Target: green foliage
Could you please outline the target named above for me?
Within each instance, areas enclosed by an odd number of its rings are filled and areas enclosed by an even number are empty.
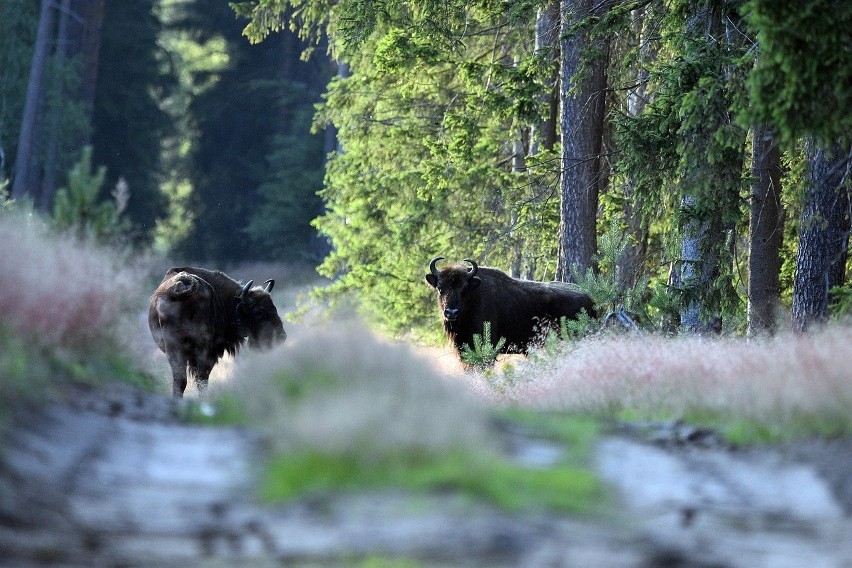
[[[527,172],[512,172],[507,133],[520,134],[526,119],[539,111],[543,79],[534,65],[514,64],[513,52],[495,49],[495,38],[481,30],[492,29],[507,47],[522,41],[523,30],[505,24],[498,13],[476,8],[468,12],[468,40],[449,49],[440,37],[406,26],[377,25],[374,32],[347,61],[352,75],[332,81],[318,116],[318,126],[335,126],[342,150],[330,159],[322,195],[327,211],[314,223],[330,240],[334,249],[320,267],[320,273],[338,280],[323,292],[323,299],[340,298],[353,291],[359,293],[365,313],[382,329],[399,333],[434,323],[430,290],[422,281],[426,262],[437,254],[450,258],[473,258],[503,268],[519,263],[529,276],[543,275],[548,267],[538,260],[555,257],[555,231],[558,224],[558,203],[554,190],[556,161],[552,154],[527,163]]]
[[[560,337],[564,340],[571,341],[578,341],[596,331],[600,328],[599,321],[582,310],[575,319],[570,319],[564,317],[560,318],[559,333]]]
[[[624,231],[617,218],[613,218],[608,225],[607,230],[598,237],[598,252],[594,258],[599,270],[588,269],[583,275],[572,270],[572,279],[578,288],[592,297],[597,308],[599,317],[605,316],[608,312],[615,311],[623,306],[628,312],[645,314],[644,307],[648,283],[647,278],[641,278],[628,288],[621,279],[619,272],[621,259],[625,253],[625,249],[631,244],[631,236]],[[568,322],[569,331],[578,326],[579,331],[588,327],[581,319],[576,322]],[[576,334],[570,333],[562,335],[569,337]]]
[[[843,411],[824,409],[819,412],[810,412],[802,410],[795,410],[785,415],[767,419],[739,416],[735,413],[723,410],[713,412],[700,408],[686,410],[683,415],[683,420],[696,426],[714,428],[729,442],[737,446],[745,446],[761,444],[776,444],[798,439],[816,436],[821,438],[830,439],[852,436],[852,425]]]
[[[529,467],[512,463],[501,457],[458,452],[438,455],[421,452],[397,452],[375,459],[352,453],[336,455],[312,451],[278,457],[271,462],[261,491],[264,498],[271,500],[286,500],[301,496],[331,491],[348,491],[397,487],[419,492],[451,489],[509,510],[545,509],[585,513],[597,509],[603,497],[602,487],[591,472],[577,465],[588,461],[591,447],[600,430],[597,420],[584,417],[508,409],[500,414],[499,419],[520,427],[530,435],[547,439],[564,446],[564,455],[556,465],[545,468]]]
[[[105,186],[111,189],[125,182],[131,195],[123,214],[132,229],[129,234],[136,244],[148,244],[153,237],[156,221],[167,214],[168,201],[160,188],[163,181],[174,175],[176,165],[169,155],[173,148],[169,143],[174,135],[177,121],[167,111],[178,97],[176,64],[181,60],[172,52],[167,51],[162,22],[157,15],[173,0],[111,0],[105,8],[98,59],[97,79],[91,116],[93,162],[107,167]]]
[[[0,427],[9,418],[14,406],[36,398],[42,394],[48,381],[46,370],[47,365],[42,357],[34,356],[31,349],[20,334],[15,333],[8,325],[0,325]]]
[[[245,361],[245,366],[237,369],[230,385],[231,393],[240,400],[247,425],[255,425],[264,433],[272,453],[260,493],[269,500],[288,500],[320,493],[396,489],[418,492],[451,491],[512,510],[545,508],[574,511],[590,510],[602,496],[602,486],[587,466],[589,444],[585,442],[591,434],[587,423],[553,420],[550,424],[561,433],[557,438],[536,428],[535,435],[573,444],[553,467],[537,469],[511,462],[502,452],[492,411],[470,396],[457,383],[446,381],[405,346],[379,340],[357,328],[338,323],[336,327],[301,336],[299,350],[274,351]],[[498,420],[516,420],[510,414]]]
[[[830,0],[809,1],[807,5],[769,0],[752,0],[746,4],[748,22],[755,30],[760,51],[756,65],[749,78],[750,107],[746,119],[775,125],[784,141],[793,142],[799,137],[814,136],[824,144],[830,145],[837,142],[847,146],[852,140],[852,115],[848,111],[852,106],[852,50],[848,49],[852,41],[852,7],[849,3]]]
[[[832,319],[839,320],[846,320],[852,318],[852,283],[847,283],[843,285],[834,287],[830,291],[831,302],[829,307]]]
[[[290,135],[273,137],[271,153],[266,159],[268,170],[267,179],[258,188],[258,194],[262,202],[250,219],[246,231],[258,249],[271,258],[292,260],[307,258],[318,263],[320,259],[314,248],[315,231],[309,222],[322,213],[322,202],[317,194],[322,187],[323,139],[317,135],[307,136],[294,133]],[[311,120],[307,112],[303,111],[296,115],[290,129],[309,132]]]
[[[318,296],[331,302],[357,294],[372,322],[385,331],[402,333],[434,327],[437,319],[421,277],[426,260],[438,254],[450,258],[473,258],[530,278],[550,279],[559,223],[558,184],[559,149],[543,155],[525,155],[526,171],[512,171],[514,149],[528,145],[529,128],[547,115],[546,99],[553,62],[546,50],[535,51],[533,32],[538,2],[460,4],[425,2],[303,1],[259,0],[232,5],[238,14],[251,20],[244,32],[256,41],[283,25],[314,41],[328,33],[332,52],[347,64],[350,75],[332,81],[318,113],[317,127],[335,126],[342,149],[329,163],[322,195],[327,211],[314,223],[334,247],[319,270],[337,281]],[[849,8],[839,9],[834,21],[827,22],[830,2],[823,0],[805,9],[761,1],[710,2],[674,1],[610,3],[606,12],[577,24],[593,38],[608,40],[612,138],[606,137],[602,249],[624,240],[625,227],[645,240],[634,244],[643,256],[642,276],[626,280],[617,274],[615,257],[603,249],[599,270],[578,277],[602,305],[611,310],[623,305],[645,325],[674,331],[681,312],[698,305],[705,319],[721,317],[729,328],[743,320],[741,243],[746,229],[747,131],[754,121],[771,122],[788,131],[787,140],[811,133],[833,141],[852,131],[841,111],[849,107],[848,76]],[[785,224],[783,284],[788,297],[795,242],[790,222]],[[696,242],[699,259],[685,258],[683,242]],[[629,98],[642,100],[642,112],[629,110]]]
[[[460,354],[461,359],[465,364],[475,368],[484,370],[492,367],[495,362],[500,351],[506,345],[506,339],[502,337],[498,338],[496,342],[492,340],[491,333],[491,322],[487,321],[483,323],[483,333],[473,335],[473,346],[464,345]]]
[[[124,208],[123,197],[115,192],[116,202],[101,200],[100,195],[107,169],[102,165],[92,173],[92,147],[85,147],[79,161],[68,174],[68,186],[58,190],[54,202],[53,219],[61,229],[73,229],[80,238],[90,238],[102,240],[115,239],[127,230],[127,223],[120,217]]]
[[[348,491],[394,487],[420,492],[451,489],[511,511],[519,510],[542,509],[586,513],[594,509],[603,497],[603,488],[593,473],[588,470],[565,464],[547,468],[530,468],[514,464],[502,459],[472,460],[469,455],[456,453],[443,456],[433,456],[412,453],[385,456],[380,460],[366,460],[356,454],[336,456],[311,451],[277,458],[271,461],[261,493],[265,499],[276,501],[330,491]]]
[[[505,419],[512,425],[521,427],[527,434],[557,442],[563,445],[567,453],[566,460],[574,462],[582,462],[590,457],[594,444],[598,439],[602,431],[600,418],[581,414],[557,412],[536,411],[520,408],[509,408],[500,412],[498,418]]]
[[[617,142],[621,152],[616,167],[627,174],[635,189],[633,199],[652,230],[662,230],[679,235],[679,241],[694,241],[698,260],[683,258],[680,250],[664,250],[660,266],[675,262],[678,286],[656,287],[657,291],[676,296],[665,303],[682,308],[692,305],[700,306],[705,317],[735,314],[743,308],[731,284],[733,269],[730,242],[724,237],[739,229],[743,216],[745,130],[735,120],[746,104],[745,79],[751,65],[747,43],[731,36],[722,37],[712,30],[740,21],[737,2],[711,8],[681,1],[660,18],[662,32],[658,58],[651,68],[648,86],[649,102],[638,116],[625,115],[615,121]],[[661,210],[667,213],[664,223],[655,225],[650,220],[659,219]]]
[[[171,7],[163,16],[168,19],[168,51],[176,54],[180,100],[168,111],[175,117],[186,115],[192,119],[180,124],[178,139],[170,142],[171,160],[180,167],[178,176],[170,182],[171,195],[177,198],[168,224],[161,223],[160,243],[172,237],[171,248],[175,255],[209,261],[231,262],[237,258],[263,260],[317,257],[311,220],[321,212],[322,204],[316,193],[320,188],[324,161],[323,134],[309,133],[311,113],[332,72],[329,62],[319,55],[310,63],[298,60],[303,46],[290,34],[278,34],[259,45],[249,44],[241,34],[241,23],[233,18],[233,11],[225,4],[212,5],[198,0]],[[195,222],[188,227],[178,222],[182,211],[191,211]]]
[[[184,421],[200,424],[217,426],[234,425],[242,425],[247,423],[247,418],[245,408],[239,399],[233,395],[225,394],[218,397],[212,402],[205,400],[185,400],[183,405],[179,408],[180,416]]]
[[[11,210],[0,210],[0,241],[5,243],[4,254],[0,256],[0,304],[4,312],[0,326],[0,416],[16,405],[42,401],[48,393],[71,383],[96,386],[118,380],[151,390],[157,385],[151,376],[144,372],[137,352],[131,346],[126,332],[138,319],[138,299],[145,297],[136,287],[139,278],[117,260],[116,253],[88,240],[80,241],[58,232],[39,214],[19,206]]]
[[[38,16],[38,5],[28,0],[4,0],[0,22],[0,69],[2,69],[2,80],[0,80],[0,146],[5,154],[4,171],[0,171],[0,179],[7,177],[15,160],[14,150],[19,132],[35,39]]]

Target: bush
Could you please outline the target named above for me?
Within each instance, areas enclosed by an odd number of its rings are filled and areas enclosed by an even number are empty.
[[[487,321],[483,325],[483,334],[473,334],[473,347],[466,345],[463,346],[460,354],[461,361],[466,365],[482,370],[490,369],[494,364],[500,351],[505,346],[506,338],[500,337],[494,344],[491,337],[491,322]]]

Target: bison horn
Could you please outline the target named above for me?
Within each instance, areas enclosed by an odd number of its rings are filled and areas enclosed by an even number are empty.
[[[271,279],[269,279],[264,282],[264,291],[270,294],[275,284],[275,280]]]
[[[434,276],[438,277],[439,275],[438,271],[436,267],[436,263],[441,260],[444,260],[444,257],[436,257],[431,260],[429,267],[430,271]]]
[[[242,290],[241,297],[241,298],[245,298],[247,295],[249,290],[253,285],[254,282],[255,281],[251,280],[245,284]]]
[[[470,270],[469,271],[469,277],[471,278],[477,274],[479,268],[477,264],[474,260],[470,259],[464,259],[464,262],[466,262],[472,265],[472,269]]]

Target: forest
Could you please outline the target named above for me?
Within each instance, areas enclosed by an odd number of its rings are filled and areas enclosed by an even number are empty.
[[[353,297],[381,331],[424,338],[435,328],[434,301],[422,278],[430,257],[472,258],[522,278],[573,282],[593,296],[604,312],[624,308],[641,327],[651,330],[770,334],[842,317],[852,309],[848,256],[852,143],[852,8],[839,1],[814,0],[804,10],[790,2],[701,0],[462,2],[259,0],[226,3],[194,0],[43,0],[5,0],[0,19],[0,143],[4,197],[90,237],[197,263],[224,267],[257,260],[306,263],[333,281],[314,295],[328,304]]]
[[[0,566],[633,566],[847,566],[852,556],[852,279],[848,250],[852,202],[852,3],[833,0],[82,0],[1,0],[0,5]],[[443,332],[437,256],[480,271],[473,296],[511,280],[482,281],[495,267],[524,282],[521,287],[593,298],[598,318],[577,316],[521,353],[496,353],[507,337],[472,335],[473,348],[457,354]],[[508,296],[485,298],[517,318],[519,302]],[[198,268],[163,273],[172,266],[222,269],[207,282]]]

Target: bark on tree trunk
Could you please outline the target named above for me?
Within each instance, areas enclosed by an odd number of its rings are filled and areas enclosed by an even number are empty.
[[[561,0],[561,35],[560,80],[562,153],[561,162],[561,196],[558,262],[556,280],[572,281],[572,269],[584,273],[592,267],[596,246],[596,223],[605,102],[606,64],[605,46],[595,44],[580,22],[591,16],[595,5],[591,0]],[[597,57],[581,68],[582,56],[598,51]]]
[[[721,332],[721,318],[715,306],[711,306],[705,300],[707,290],[719,276],[720,262],[717,248],[712,245],[720,242],[725,238],[720,218],[701,218],[690,211],[695,211],[697,203],[694,196],[686,195],[682,201],[682,208],[687,211],[686,216],[690,218],[682,229],[683,237],[681,249],[681,267],[680,280],[687,299],[681,311],[681,327],[686,331],[694,333]]]
[[[12,199],[19,200],[27,196],[33,197],[34,189],[39,185],[34,165],[38,135],[37,126],[39,113],[44,101],[43,82],[50,45],[55,10],[51,6],[51,0],[42,0],[41,5],[35,46],[31,66],[16,153],[14,179],[12,189]]]
[[[84,59],[84,66],[82,78],[81,98],[87,112],[90,123],[96,92],[100,48],[103,22],[105,14],[105,0],[84,0],[83,5],[83,27],[80,51]],[[86,140],[87,145],[91,140]]]
[[[747,317],[748,321],[748,335],[752,337],[764,334],[773,334],[777,329],[776,312],[780,294],[779,270],[781,265],[780,252],[783,235],[783,211],[781,201],[781,156],[772,130],[763,124],[754,127],[752,150],[752,176],[749,229],[749,268]]]
[[[813,324],[825,321],[828,317],[829,289],[843,283],[848,247],[850,228],[850,170],[852,166],[852,150],[847,148],[845,153],[837,146],[827,150],[818,146],[814,140],[808,139],[806,146],[806,154],[808,163],[807,186],[804,198],[799,234],[799,244],[794,281],[792,316],[792,329],[799,332],[807,331]]]
[[[636,183],[634,178],[628,175],[624,185],[624,198],[623,214],[631,240],[626,244],[617,264],[617,275],[619,290],[623,293],[635,287],[642,278],[648,243],[648,232],[644,226],[641,211],[642,195],[636,191]],[[646,90],[649,73],[647,66],[656,56],[656,52],[651,48],[655,44],[645,38],[645,7],[639,7],[632,12],[632,43],[639,48],[639,59],[636,71],[636,88],[629,92],[627,98],[627,111],[629,116],[634,117],[638,116],[643,112],[647,102]]]
[[[60,110],[58,101],[54,100],[48,107],[49,122],[47,136],[47,148],[44,169],[44,173],[41,184],[41,189],[38,199],[38,209],[46,213],[50,212],[56,190],[57,164],[59,149],[59,118]],[[62,68],[67,57],[71,53],[69,43],[69,20],[71,12],[71,0],[62,0],[59,10],[59,18],[56,36],[55,63],[56,68]]]
[[[549,90],[543,97],[547,110],[547,114],[542,122],[532,127],[530,137],[530,155],[538,154],[540,148],[547,150],[553,150],[557,137],[557,125],[559,106],[558,90],[559,82],[559,40],[560,22],[559,17],[560,1],[553,1],[539,9],[536,20],[535,33],[535,51],[537,55],[548,58],[552,72],[548,82]]]
[[[725,273],[731,272],[732,247],[725,251],[726,234],[733,232],[732,212],[738,208],[743,161],[741,148],[730,146],[719,148],[715,138],[719,128],[731,126],[732,119],[729,114],[708,113],[708,108],[730,108],[730,100],[725,94],[717,93],[719,98],[699,112],[703,112],[685,134],[690,138],[689,148],[685,150],[686,163],[681,182],[685,192],[682,201],[683,212],[681,280],[684,286],[682,290],[681,326],[686,331],[694,333],[722,332],[722,296],[733,294],[719,278],[723,273],[722,262],[728,262]],[[694,38],[702,37],[707,49],[727,49],[732,43],[728,17],[724,12],[725,4],[712,4],[698,9],[686,23],[687,33]],[[715,144],[723,155],[712,160],[704,149]],[[733,73],[732,68],[719,65],[719,75],[729,78]]]

